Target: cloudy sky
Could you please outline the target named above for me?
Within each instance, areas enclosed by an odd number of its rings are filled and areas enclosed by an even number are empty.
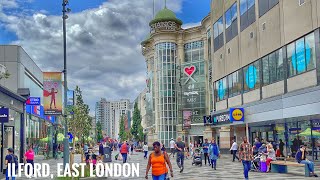
[[[69,7],[72,11],[68,14],[69,18],[67,21],[67,43],[68,79],[70,89],[78,85],[83,91],[85,101],[90,105],[91,113],[94,113],[94,104],[102,97],[112,100],[123,98],[129,98],[132,100],[144,89],[146,76],[146,66],[144,58],[141,54],[140,43],[145,38],[149,31],[148,23],[153,17],[153,0],[69,0]],[[44,71],[58,71],[63,69],[63,60],[61,4],[61,0],[0,0],[0,44],[14,44],[21,45],[29,55],[38,65]],[[210,7],[210,0],[167,0],[167,4],[168,8],[174,11],[180,19],[184,22],[185,26],[197,24],[209,13]],[[156,12],[164,7],[164,0],[155,0]]]

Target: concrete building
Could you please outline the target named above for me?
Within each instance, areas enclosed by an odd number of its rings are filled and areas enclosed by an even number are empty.
[[[294,156],[299,144],[307,144],[310,152],[311,159],[318,155],[311,151],[319,151],[320,137],[310,138],[312,133],[320,130],[319,114],[320,100],[319,92],[320,76],[319,36],[320,18],[320,5],[318,0],[293,1],[283,0],[266,0],[262,1],[252,0],[227,0],[225,1],[212,1],[211,8],[211,30],[214,35],[212,39],[213,80],[214,92],[214,106],[215,112],[212,113],[213,123],[213,135],[219,142],[221,148],[226,150],[230,148],[231,140],[235,138],[239,143],[244,135],[250,136],[250,142],[253,142],[254,136],[277,145],[280,139],[285,143],[284,155]],[[301,135],[306,133],[311,135]]]
[[[118,138],[120,120],[122,115],[125,115],[130,106],[130,100],[128,99],[122,99],[118,101],[108,101],[104,98],[100,98],[102,99],[100,101],[96,103],[95,112],[96,118],[96,122],[100,121],[102,125],[102,128],[105,133],[106,136],[114,138]]]
[[[320,101],[319,95],[320,73],[320,52],[319,47],[320,5],[317,0],[292,1],[286,0],[227,0],[223,1],[211,1],[211,13],[203,19],[200,26],[187,29],[181,29],[182,22],[176,18],[174,13],[166,8],[159,12],[150,23],[150,34],[142,43],[142,52],[146,60],[148,72],[148,96],[151,97],[152,117],[153,125],[149,127],[149,141],[158,140],[163,141],[167,144],[170,137],[183,136],[186,142],[193,141],[201,142],[203,138],[216,138],[222,150],[229,150],[231,143],[231,139],[235,139],[240,143],[242,137],[247,135],[252,143],[254,137],[259,137],[276,145],[281,138],[285,143],[285,154],[293,156],[296,150],[297,142],[307,144],[310,150],[319,151],[320,138],[310,138],[311,133],[320,129],[319,113]],[[300,134],[310,133],[309,137]],[[203,117],[211,117],[211,120]]]
[[[20,116],[14,123],[14,131],[11,132],[17,135],[12,139],[13,141],[14,147],[13,147],[16,153],[21,155],[22,160],[23,155],[26,145],[30,145],[35,143],[39,143],[39,140],[48,136],[49,140],[48,142],[50,150],[52,150],[53,134],[57,127],[58,123],[57,118],[48,116],[44,116],[43,106],[43,73],[41,70],[24,50],[22,47],[14,45],[0,45],[0,64],[5,66],[8,71],[10,75],[9,78],[0,80],[0,85],[5,88],[14,93],[19,94],[19,91],[28,89],[26,93],[32,97],[40,97],[41,101],[41,106],[30,106],[28,105],[23,107],[26,113],[25,120],[23,123],[20,123]],[[9,141],[8,139],[4,139],[5,141]],[[1,102],[4,99],[0,99]],[[14,115],[13,117],[19,117]]]
[[[169,144],[170,139],[181,135],[186,142],[195,141],[199,143],[203,143],[203,134],[205,130],[203,123],[203,116],[210,113],[210,103],[209,98],[210,96],[209,73],[211,66],[208,62],[209,53],[208,49],[211,45],[211,41],[206,40],[211,37],[210,27],[212,26],[209,15],[202,20],[201,26],[185,29],[181,28],[182,23],[171,10],[165,8],[156,14],[155,18],[149,23],[150,27],[150,33],[142,43],[142,53],[145,57],[147,65],[148,77],[148,90],[146,94],[147,100],[148,117],[151,119],[147,127],[148,135],[148,142],[152,142],[157,139],[165,144]]]

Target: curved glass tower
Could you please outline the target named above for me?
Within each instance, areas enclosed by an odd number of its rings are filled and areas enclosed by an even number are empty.
[[[157,95],[158,100],[156,105],[158,110],[156,116],[156,124],[158,131],[158,140],[163,143],[168,147],[171,138],[176,138],[177,111],[176,104],[176,89],[175,85],[176,73],[176,64],[177,44],[170,42],[166,42],[162,43],[159,43],[155,45],[156,54],[155,58],[157,77],[158,87],[156,87],[157,92],[158,96]]]

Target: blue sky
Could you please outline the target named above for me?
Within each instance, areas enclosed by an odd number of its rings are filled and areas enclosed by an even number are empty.
[[[19,5],[18,9],[4,9],[4,12],[8,14],[15,13],[19,11],[25,11],[24,15],[30,15],[30,16],[34,13],[44,13],[47,15],[61,15],[61,0],[31,0],[30,2],[23,0],[17,0]],[[177,12],[177,17],[182,20],[184,24],[200,22],[210,11],[210,0],[183,0],[182,8],[181,12]],[[72,13],[75,13],[99,7],[103,2],[106,2],[106,0],[68,0],[72,8]],[[0,44],[8,44],[14,41],[19,40],[15,33],[10,31],[3,26],[0,21]],[[160,1],[162,0],[155,0]],[[201,3],[198,2],[201,1]]]

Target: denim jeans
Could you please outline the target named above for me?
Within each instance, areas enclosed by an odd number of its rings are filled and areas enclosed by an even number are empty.
[[[184,153],[182,152],[178,152],[177,155],[177,159],[176,159],[178,167],[181,168],[185,167],[184,166]]]
[[[251,161],[248,161],[242,160],[242,162],[244,169],[244,175],[245,179],[248,179],[249,177],[249,172],[251,168]]]
[[[212,168],[216,168],[217,160],[218,159],[211,159],[211,164]]]
[[[144,158],[147,158],[148,151],[144,151]]]
[[[163,175],[157,176],[152,175],[152,179],[155,180],[165,180],[166,176],[166,174],[161,174]]]
[[[126,163],[127,161],[127,153],[122,153],[123,163]]]
[[[303,160],[299,163],[303,164],[307,164],[309,171],[313,173],[314,171],[314,163],[310,161],[306,160]]]
[[[8,172],[8,168],[7,167],[6,174],[6,180],[9,180],[10,178]],[[13,176],[13,172],[11,168],[11,175],[10,176],[11,176],[12,180],[15,180],[17,178],[13,177],[12,176]]]

